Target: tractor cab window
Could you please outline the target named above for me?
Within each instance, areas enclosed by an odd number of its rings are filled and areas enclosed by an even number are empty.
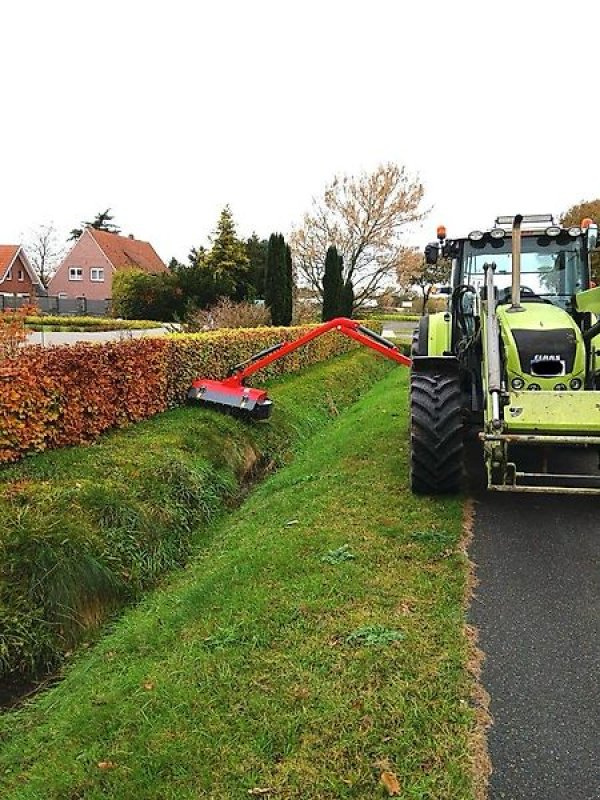
[[[523,235],[521,242],[521,276],[522,300],[526,301],[528,296],[552,302],[570,310],[572,295],[589,287],[587,264],[580,239],[574,239],[566,234],[553,238],[543,235]],[[496,265],[494,283],[498,290],[500,302],[507,302],[510,296],[512,261],[511,250],[512,246],[510,237],[500,240],[491,240],[486,236],[481,242],[465,242],[461,267],[461,282],[473,286],[478,292],[485,282],[484,264],[492,262]]]

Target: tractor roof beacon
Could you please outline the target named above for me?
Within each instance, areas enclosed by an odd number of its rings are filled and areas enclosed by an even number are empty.
[[[479,426],[489,490],[508,491],[600,494],[600,472],[592,470],[575,474],[564,470],[566,447],[600,447],[600,289],[590,283],[590,253],[597,247],[598,227],[588,218],[579,226],[563,228],[548,214],[518,216],[497,218],[494,227],[485,231],[475,230],[464,238],[448,239],[444,228],[438,228],[438,241],[427,245],[424,258],[432,264],[442,257],[452,261],[452,277],[447,311],[423,317],[414,338],[411,380],[411,486],[416,493],[457,492],[461,487],[463,462],[463,437],[466,424]]]

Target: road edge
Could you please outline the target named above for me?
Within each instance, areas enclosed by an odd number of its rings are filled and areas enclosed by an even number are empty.
[[[471,701],[475,717],[470,739],[471,763],[475,800],[487,800],[490,776],[492,772],[492,764],[488,748],[487,733],[493,722],[489,708],[490,697],[481,680],[481,676],[485,655],[478,645],[479,636],[478,629],[465,621],[464,630],[468,653],[466,667],[472,680]],[[463,531],[460,547],[465,557],[467,572],[464,600],[465,613],[468,612],[478,581],[476,574],[476,563],[470,558],[469,551],[473,536],[475,513],[475,499],[466,498],[463,510]]]

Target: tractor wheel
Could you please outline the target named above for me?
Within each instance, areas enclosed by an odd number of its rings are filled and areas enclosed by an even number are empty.
[[[431,371],[413,372],[411,379],[411,487],[414,493],[425,494],[454,493],[460,491],[463,465],[463,430],[461,389],[458,374],[432,369]]]

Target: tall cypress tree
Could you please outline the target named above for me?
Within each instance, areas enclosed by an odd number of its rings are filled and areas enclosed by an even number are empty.
[[[352,319],[354,302],[355,298],[352,283],[350,279],[347,279],[343,287],[341,298],[341,315]]]
[[[323,279],[323,295],[322,320],[327,321],[341,315],[342,309],[342,296],[344,284],[342,273],[342,259],[339,255],[336,246],[331,246],[327,249]]]
[[[270,308],[272,323],[276,325],[289,326],[292,320],[293,300],[293,273],[291,252],[282,234],[272,234],[269,239],[267,251],[267,257],[265,277],[265,305]]]
[[[265,281],[265,304],[270,310],[273,325],[284,325],[285,282],[285,253],[283,236],[279,234],[271,234],[268,245]]]
[[[291,325],[293,314],[293,297],[294,289],[292,256],[290,247],[286,243],[285,248],[285,274],[286,282],[285,287],[284,310],[284,325]]]

